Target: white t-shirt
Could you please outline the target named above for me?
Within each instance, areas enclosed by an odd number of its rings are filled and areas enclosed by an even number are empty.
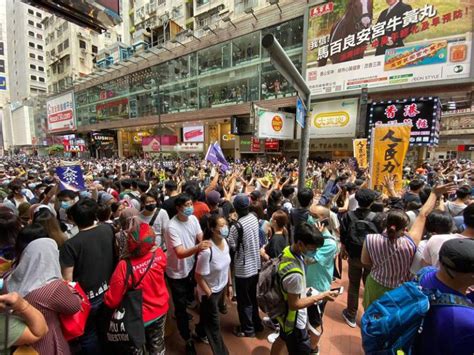
[[[193,255],[183,259],[179,259],[176,253],[175,248],[181,245],[186,249],[190,249],[196,245],[198,234],[202,233],[200,225],[197,219],[194,215],[190,216],[186,222],[183,222],[178,219],[178,214],[170,220],[165,238],[167,247],[167,263],[166,274],[173,279],[181,279],[187,277],[193,268],[195,257]]]
[[[164,250],[166,250],[166,246],[163,239],[163,245],[162,242],[162,232],[168,227],[169,219],[168,213],[164,209],[160,209],[160,210],[156,218],[152,227],[155,232],[156,236],[156,245],[160,247]],[[144,216],[142,212],[139,216],[141,220],[148,224],[149,224],[153,217],[154,213],[149,216]]]
[[[229,267],[231,260],[229,252],[229,247],[226,241],[224,241],[224,251],[218,248],[211,239],[212,247],[204,250],[199,253],[197,257],[196,272],[203,276],[204,279],[213,293],[218,293],[225,287],[228,282],[228,277]],[[197,289],[200,297],[206,294],[198,285]],[[212,251],[212,259],[210,262],[211,256],[211,249]]]
[[[427,243],[428,243],[428,240],[422,240],[418,245],[412,263],[410,270],[410,272],[414,275],[416,275],[420,269],[422,269],[424,265],[423,264],[423,253]]]
[[[332,232],[330,233],[338,239],[339,239],[340,235],[339,236],[340,228],[340,223],[337,214],[331,211],[330,210],[329,221],[329,227],[328,229]]]
[[[303,275],[296,273],[291,274],[283,278],[282,285],[283,289],[288,293],[295,294],[300,294],[300,298],[306,298],[306,278],[304,274],[305,266],[301,259],[297,258],[300,265],[299,266],[303,271]],[[306,329],[307,323],[307,309],[306,308],[302,309],[297,311],[296,329]]]
[[[351,194],[349,197],[349,203],[348,210],[350,211],[354,211],[359,207],[358,202],[355,198],[355,194]]]
[[[461,238],[466,238],[460,234],[446,234],[444,235],[435,235],[430,238],[427,243],[423,251],[423,258],[424,262],[435,267],[439,267],[439,252],[443,244],[447,241],[452,239]]]

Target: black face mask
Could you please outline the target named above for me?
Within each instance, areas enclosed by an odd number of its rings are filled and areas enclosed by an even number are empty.
[[[145,210],[150,211],[154,211],[156,207],[156,204],[147,204],[149,205],[145,205]]]

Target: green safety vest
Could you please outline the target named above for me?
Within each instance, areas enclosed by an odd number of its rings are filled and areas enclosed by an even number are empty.
[[[286,303],[288,300],[288,296],[287,292],[283,289],[282,282],[285,277],[291,274],[296,273],[300,273],[304,278],[304,273],[300,266],[299,262],[295,256],[291,253],[290,246],[287,246],[282,252],[281,261],[278,268],[278,276],[281,292]],[[288,311],[286,316],[277,317],[278,323],[279,321],[281,327],[285,334],[290,334],[293,330],[295,326],[297,317],[298,311],[290,310],[288,306]]]

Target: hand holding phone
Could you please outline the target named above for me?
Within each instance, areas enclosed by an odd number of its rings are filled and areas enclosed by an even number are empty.
[[[342,286],[339,287],[330,289],[332,290],[330,291],[337,291],[339,296],[340,295],[343,293],[344,289],[344,287]]]

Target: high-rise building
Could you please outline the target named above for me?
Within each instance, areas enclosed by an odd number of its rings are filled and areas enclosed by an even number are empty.
[[[5,0],[0,19],[2,39],[0,41],[0,58],[8,69],[8,75],[4,76],[3,85],[6,95],[2,95],[4,99],[2,128],[5,148],[15,147],[20,148],[40,144],[45,136],[43,119],[35,119],[35,113],[40,112],[44,105],[44,101],[41,97],[46,94],[47,85],[44,30],[42,22],[44,16],[44,12],[34,7],[28,5],[18,0]]]

